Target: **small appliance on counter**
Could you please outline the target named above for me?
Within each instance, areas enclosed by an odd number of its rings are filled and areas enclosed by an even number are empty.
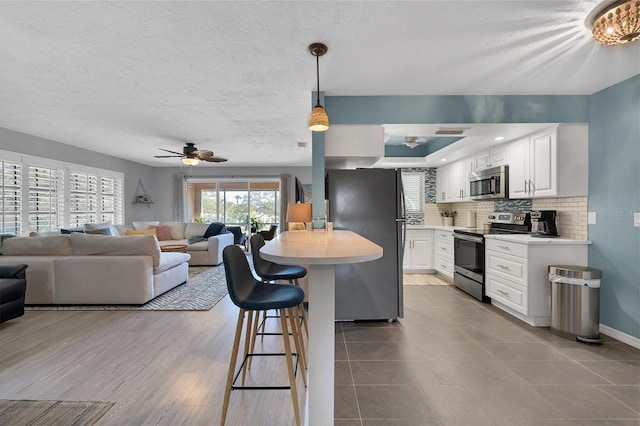
[[[558,237],[556,222],[556,218],[557,212],[554,210],[533,210],[530,212],[531,220],[531,237]]]

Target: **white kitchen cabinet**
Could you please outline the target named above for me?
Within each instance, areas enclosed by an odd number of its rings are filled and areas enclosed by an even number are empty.
[[[474,158],[467,158],[437,168],[436,173],[436,202],[444,203],[466,201],[470,200],[469,196],[468,177],[474,170],[473,164]]]
[[[534,238],[527,236],[485,236],[485,294],[491,298],[492,304],[534,326],[550,326],[550,285],[548,279],[548,266],[561,264],[576,265],[587,265],[588,242],[559,239]],[[520,239],[524,242],[508,241],[510,239]]]
[[[434,230],[434,269],[441,274],[452,280],[454,271],[454,251],[453,233],[450,231]]]
[[[473,166],[474,170],[479,170],[508,164],[508,144],[503,144],[486,151],[482,151],[474,156],[473,161]]]
[[[403,259],[403,273],[423,273],[430,272],[433,268],[433,230],[425,229],[408,229],[406,233],[405,247]]]
[[[588,127],[584,124],[560,124],[536,133],[528,137],[509,143],[509,198],[528,198],[582,196],[587,195],[588,187]]]

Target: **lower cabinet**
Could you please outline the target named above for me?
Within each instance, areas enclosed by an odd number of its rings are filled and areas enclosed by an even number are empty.
[[[452,280],[454,271],[454,252],[453,233],[449,231],[434,230],[434,269],[441,274]]]
[[[550,288],[548,277],[548,266],[561,264],[572,265],[587,265],[587,253],[588,245],[587,241],[562,242],[551,239],[542,239],[538,242],[528,244],[502,240],[489,236],[485,236],[485,292],[491,299],[492,304],[534,326],[549,326],[551,309]]]
[[[405,248],[403,262],[403,271],[406,273],[423,273],[428,272],[433,269],[433,230],[419,229],[409,229],[406,233]]]

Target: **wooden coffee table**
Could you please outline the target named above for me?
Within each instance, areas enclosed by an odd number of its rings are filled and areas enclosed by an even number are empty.
[[[177,252],[186,253],[186,251],[187,245],[181,244],[172,244],[170,245],[164,245],[160,247],[162,252]]]

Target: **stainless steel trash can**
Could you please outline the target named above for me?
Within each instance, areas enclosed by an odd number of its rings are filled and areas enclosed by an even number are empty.
[[[551,333],[569,339],[589,343],[601,343],[602,341],[599,336],[599,301],[601,270],[582,266],[566,265],[557,265],[549,267],[549,277],[551,288]]]

